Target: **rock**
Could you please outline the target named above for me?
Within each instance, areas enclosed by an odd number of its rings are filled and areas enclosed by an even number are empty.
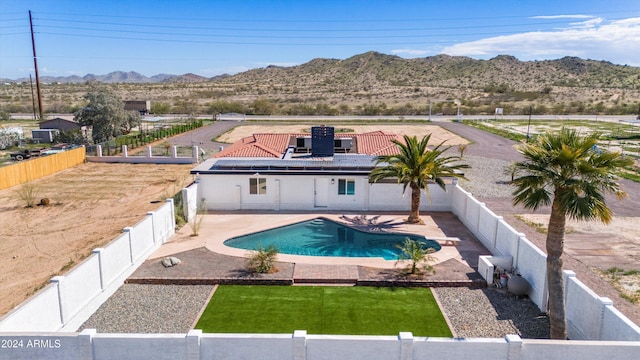
[[[161,262],[164,267],[169,268],[167,267],[172,267],[181,263],[181,260],[176,257],[170,256],[168,257],[164,257]]]

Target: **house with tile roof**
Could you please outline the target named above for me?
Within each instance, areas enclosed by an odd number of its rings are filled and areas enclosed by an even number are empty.
[[[208,210],[341,211],[407,211],[410,207],[410,194],[403,194],[403,188],[395,178],[373,184],[369,183],[369,174],[376,166],[376,156],[397,154],[397,146],[391,141],[400,137],[380,131],[361,134],[335,134],[332,127],[314,127],[311,134],[256,134],[243,138],[202,163],[191,171],[198,181],[198,198],[202,200]],[[451,192],[445,192],[435,184],[429,187],[430,197],[424,192],[420,210],[431,211],[450,211]]]
[[[281,158],[290,147],[294,147],[294,154],[310,154],[312,149],[311,144],[311,134],[298,133],[286,134],[258,133],[244,138],[231,145],[214,156],[218,158],[236,158],[240,157],[263,158]],[[348,134],[342,133],[334,134],[333,142],[335,153],[374,155],[390,155],[398,151],[395,145],[390,141],[402,138],[395,134],[388,134],[381,131],[377,131],[360,134]]]

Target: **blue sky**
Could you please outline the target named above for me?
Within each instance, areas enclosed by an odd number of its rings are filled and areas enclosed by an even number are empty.
[[[225,73],[232,74],[269,65],[294,66],[318,58],[344,59],[371,50],[406,58],[425,57],[440,54],[467,56],[477,59],[488,59],[503,54],[512,55],[521,60],[544,60],[572,56],[640,67],[640,0],[567,0],[505,1],[483,0],[420,1],[416,0],[379,1],[375,0],[297,1],[288,0],[236,1],[88,0],[0,0],[0,78],[22,78],[34,73],[28,14],[32,10],[40,76],[63,76],[107,73],[113,71],[135,71],[144,75],[193,73],[209,77]]]

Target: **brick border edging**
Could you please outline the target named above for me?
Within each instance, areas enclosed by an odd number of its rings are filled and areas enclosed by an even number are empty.
[[[469,280],[445,280],[437,281],[439,280],[431,281],[409,280],[358,280],[355,286],[365,286],[388,287],[427,287],[431,288],[440,287],[457,287],[480,288],[486,288],[487,285],[485,281]]]
[[[200,278],[130,278],[125,281],[125,284],[140,284],[163,285],[293,285],[293,280],[289,279],[242,279],[236,278],[232,279]]]
[[[283,285],[306,284],[351,284],[357,286],[390,287],[465,287],[478,289],[487,287],[486,281],[476,280],[450,280],[432,281],[410,280],[371,280],[315,279],[312,281],[308,279],[304,280],[299,279],[295,282],[291,279],[264,279],[254,278],[250,279],[232,278],[134,278],[130,278],[125,281],[126,284],[178,285]]]

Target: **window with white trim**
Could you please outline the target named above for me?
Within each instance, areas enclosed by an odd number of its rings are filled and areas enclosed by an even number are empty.
[[[355,193],[355,180],[353,179],[338,179],[338,194],[341,195],[354,195]]]
[[[266,178],[250,178],[249,181],[249,193],[252,194],[266,194],[267,189]]]

